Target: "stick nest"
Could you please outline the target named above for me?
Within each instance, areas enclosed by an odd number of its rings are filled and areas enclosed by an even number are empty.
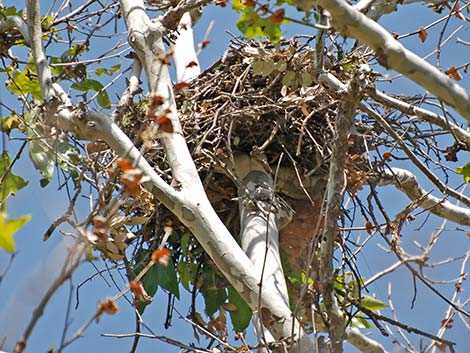
[[[235,152],[250,153],[261,150],[266,156],[270,166],[276,165],[283,153],[281,164],[290,167],[295,163],[301,175],[306,175],[324,171],[331,153],[331,144],[334,122],[335,110],[338,100],[334,93],[324,89],[321,84],[315,84],[314,53],[307,45],[301,46],[295,42],[276,48],[266,42],[250,42],[246,44],[232,44],[222,59],[218,61],[191,83],[190,87],[185,87],[177,97],[183,129],[189,145],[197,162],[207,161],[207,157],[226,157]]]

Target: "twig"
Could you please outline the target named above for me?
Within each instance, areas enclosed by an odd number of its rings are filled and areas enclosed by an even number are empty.
[[[169,338],[165,336],[161,336],[149,334],[139,333],[130,333],[128,334],[101,334],[102,337],[125,338],[132,337],[136,337],[136,336],[160,340],[167,343],[187,350],[192,352],[201,353],[213,353],[210,351],[206,350],[192,346],[187,345],[176,340]]]
[[[30,335],[36,324],[42,315],[47,304],[57,290],[66,280],[70,278],[82,260],[82,255],[84,254],[85,248],[82,244],[78,244],[70,250],[62,271],[57,278],[52,284],[41,300],[39,304],[33,312],[33,316],[20,339],[15,346],[14,353],[21,353],[25,348]]]

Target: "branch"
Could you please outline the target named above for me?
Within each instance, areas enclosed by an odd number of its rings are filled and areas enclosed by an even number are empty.
[[[470,209],[458,206],[444,199],[438,198],[428,193],[422,188],[420,187],[414,174],[407,170],[398,168],[392,168],[389,170],[384,170],[377,179],[378,186],[381,186],[393,184],[398,189],[406,194],[413,202],[417,202],[419,206],[440,217],[444,218],[462,225],[470,226]]]
[[[175,7],[166,12],[163,16],[161,16],[158,20],[164,27],[170,30],[175,30],[180,23],[180,19],[181,20],[185,13],[191,12],[196,16],[200,16],[200,8],[206,5],[213,0],[197,0],[199,1],[190,0],[188,1],[183,1]]]
[[[367,337],[363,334],[356,328],[347,328],[346,331],[346,340],[352,345],[362,352],[365,353],[388,353],[381,344],[376,341],[371,339]]]
[[[118,106],[114,115],[114,120],[116,120],[123,115],[128,107],[133,103],[133,99],[135,95],[141,92],[142,90],[140,86],[140,78],[142,71],[142,66],[139,59],[134,57],[132,68],[132,72],[128,80],[128,85],[124,93],[121,97],[119,101]]]
[[[408,147],[405,142],[401,137],[380,114],[376,113],[375,111],[364,104],[359,105],[361,110],[367,113],[375,119],[380,125],[394,140],[401,148],[408,157],[419,169],[443,194],[447,194],[464,203],[465,205],[470,206],[470,198],[459,192],[449,187],[438,178]]]
[[[6,33],[7,32],[13,28],[15,28],[20,32],[24,39],[27,45],[30,45],[30,38],[27,25],[26,24],[24,20],[19,16],[7,16],[4,20],[0,20],[0,32]]]
[[[19,338],[20,333],[24,330],[22,336],[17,345],[18,349],[24,349],[32,330],[40,318],[48,302],[60,285],[70,277],[81,261],[84,247],[80,244],[75,244],[68,238],[64,238],[51,252],[45,260],[38,264],[31,263],[34,269],[22,282],[13,294],[9,302],[5,302],[5,307],[0,316],[0,343],[5,336],[6,338],[5,346],[1,347],[6,350],[13,350],[13,346]]]
[[[338,108],[336,115],[332,154],[330,162],[329,179],[327,186],[326,212],[323,230],[323,238],[320,249],[320,280],[323,300],[328,318],[328,330],[330,339],[331,353],[343,353],[343,342],[345,335],[344,318],[338,306],[334,293],[334,287],[336,276],[333,266],[333,257],[336,241],[338,234],[338,220],[341,216],[341,207],[346,184],[345,170],[346,160],[348,153],[348,140],[349,134],[353,125],[357,105],[360,99],[359,86],[356,80],[351,80],[348,90],[349,94],[345,96],[343,101]]]
[[[414,115],[430,123],[437,125],[443,129],[448,130],[465,145],[470,146],[470,132],[456,125],[444,117],[434,112],[412,105],[381,92],[374,88],[367,88],[366,93],[373,99],[387,106],[398,110],[407,115]]]
[[[36,66],[38,78],[44,100],[48,102],[55,96],[52,79],[51,71],[47,63],[42,40],[42,33],[40,13],[39,2],[38,0],[27,0],[27,13],[29,36],[30,39],[32,52]]]
[[[259,282],[259,296],[265,301],[270,301],[282,299],[285,313],[282,320],[276,319],[269,309],[261,304],[261,299],[258,309],[254,314],[254,324],[261,344],[269,344],[269,338],[264,329],[276,332],[291,332],[299,340],[300,348],[295,344],[288,348],[294,352],[316,352],[312,341],[305,333],[298,322],[290,313],[287,287],[279,253],[279,236],[278,225],[280,221],[282,205],[276,198],[274,194],[274,182],[272,178],[254,158],[250,158],[250,163],[246,163],[246,156],[239,156],[236,161],[236,171],[238,176],[244,176],[238,192],[239,197],[241,232],[241,245],[243,249],[253,263],[253,270]]]
[[[85,248],[84,244],[77,243],[75,246],[68,250],[68,254],[66,259],[62,266],[56,267],[61,270],[57,277],[43,295],[37,296],[42,299],[41,300],[37,307],[34,309],[32,318],[19,341],[18,341],[14,350],[14,353],[21,353],[25,348],[30,335],[36,324],[42,315],[46,306],[53,295],[64,282],[71,277],[73,273],[81,262]],[[41,280],[42,284],[36,283],[36,286],[34,294],[38,295],[37,290],[44,286],[43,280]],[[51,271],[50,267],[51,263],[49,261],[48,265],[49,269],[47,271]],[[58,266],[55,258],[54,260],[54,265]],[[44,274],[47,268],[42,268]]]
[[[448,104],[468,120],[470,120],[470,97],[466,90],[449,77],[415,54],[407,49],[400,43],[392,37],[392,35],[381,26],[360,12],[356,10],[345,1],[337,0],[319,0],[318,3],[324,8],[328,10],[332,17],[335,28],[342,32],[346,36],[351,36],[366,44],[376,52],[376,56],[378,60],[384,67],[398,71],[412,80]]]
[[[173,51],[173,57],[175,64],[177,82],[190,81],[199,75],[201,71],[198,58],[194,46],[194,39],[192,26],[193,26],[192,20],[189,11],[183,14],[178,27],[178,34],[174,44],[172,47]]]
[[[447,186],[435,175],[432,172],[422,161],[417,158],[415,154],[411,151],[403,140],[393,129],[383,117],[365,104],[360,102],[358,105],[361,110],[372,116],[397,143],[409,158],[428,178],[443,194],[447,194],[469,206],[470,206],[470,198]],[[323,72],[319,74],[319,81],[331,88],[335,89],[339,94],[347,92],[347,87],[331,73]],[[462,130],[455,125],[451,125],[446,120],[445,122],[441,120],[438,124],[448,124],[446,128],[451,128],[458,133],[465,137],[464,131],[457,132],[458,130]],[[379,98],[390,100],[390,97],[384,94],[378,94],[378,91],[376,91]],[[427,114],[427,111],[422,111],[422,109],[420,114],[425,114],[429,120],[433,119],[431,114]],[[400,101],[396,100],[394,104],[398,105]],[[434,117],[435,120],[439,119],[438,117]]]

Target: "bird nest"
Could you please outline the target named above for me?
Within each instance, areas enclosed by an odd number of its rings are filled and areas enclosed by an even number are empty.
[[[317,82],[317,73],[315,67],[315,51],[307,44],[292,40],[276,46],[268,42],[255,41],[245,42],[232,42],[224,56],[191,82],[176,85],[176,100],[183,132],[196,165],[205,185],[208,196],[214,207],[233,234],[238,234],[238,205],[236,201],[238,181],[228,166],[237,154],[249,154],[263,161],[265,167],[274,177],[279,167],[293,171],[290,192],[284,192],[289,202],[291,198],[311,201],[316,197],[303,187],[309,178],[323,179],[322,187],[313,190],[322,198],[331,154],[336,112],[341,96]],[[354,159],[346,165],[349,189],[354,194],[367,179],[367,164],[360,158],[353,158],[363,155],[364,150],[360,139],[350,136],[350,156]],[[147,103],[134,105],[133,111],[123,117],[121,125],[130,136],[138,136],[150,123],[146,115]],[[167,180],[171,181],[170,169],[166,162],[163,149],[154,144],[147,152],[146,157]],[[346,59],[333,65],[325,63],[326,69],[335,72],[335,76],[344,82],[350,80],[354,70],[345,69],[349,63]]]
[[[183,89],[177,100],[180,110],[180,117],[186,138],[196,160],[203,164],[209,157],[228,156],[233,153],[244,153],[263,152],[269,165],[276,165],[283,155],[282,165],[292,167],[293,162],[301,175],[309,175],[325,170],[331,151],[331,143],[334,120],[334,112],[338,99],[319,84],[314,84],[315,72],[313,65],[313,51],[306,46],[299,48],[295,41],[276,49],[272,44],[264,42],[250,42],[246,44],[232,44],[224,57],[213,65],[188,87]]]

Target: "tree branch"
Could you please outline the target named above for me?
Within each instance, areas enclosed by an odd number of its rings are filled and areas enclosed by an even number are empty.
[[[458,206],[444,199],[438,198],[428,193],[422,188],[420,186],[415,176],[408,170],[397,168],[392,168],[389,170],[384,170],[377,179],[378,186],[388,185],[392,184],[407,195],[413,202],[417,202],[419,206],[440,217],[444,218],[462,225],[470,226],[470,209]]]
[[[345,1],[339,0],[319,0],[318,4],[328,10],[332,17],[335,28],[340,31],[346,36],[351,36],[366,44],[376,52],[376,56],[380,64],[387,68],[395,70],[401,73],[417,83],[443,101],[448,104],[468,120],[470,120],[470,97],[466,90],[449,77],[427,62],[406,48],[381,26],[360,12],[355,9]]]
[[[470,206],[470,198],[449,187],[440,181],[440,179],[429,170],[423,162],[417,158],[415,154],[411,151],[405,143],[382,116],[369,107],[364,103],[359,103],[358,105],[360,109],[375,118],[378,122],[395,140],[409,158],[428,178],[442,193],[447,194],[464,203],[465,204]],[[339,94],[347,92],[347,86],[330,73],[322,72],[319,76],[319,81],[331,88],[335,89]],[[465,138],[466,135],[463,130],[455,125],[451,125],[447,121],[443,121],[438,117],[436,117],[421,109],[420,114],[426,115],[426,120],[435,120],[439,122],[437,125],[447,124],[446,127],[451,129]],[[384,94],[379,94],[379,92],[375,91],[380,99],[386,99],[391,102],[390,97]],[[405,103],[395,100],[394,104],[403,106]]]
[[[279,252],[279,237],[278,226],[282,206],[276,199],[274,192],[274,182],[270,175],[264,171],[263,167],[252,158],[245,156],[240,156],[236,161],[237,176],[244,176],[238,192],[239,197],[241,232],[241,246],[252,262],[254,272],[259,281],[259,297],[272,302],[272,297],[282,298],[285,306],[289,306],[288,292]],[[307,336],[296,319],[291,316],[279,320],[265,307],[260,303],[258,310],[254,315],[254,324],[262,344],[270,343],[263,331],[266,328],[272,332],[274,325],[282,326],[274,331],[292,332],[300,341],[300,352],[314,352],[315,350],[312,340]],[[245,159],[250,158],[251,163],[244,163],[239,159]],[[295,343],[290,349],[296,351]],[[241,170],[244,165],[246,170]]]
[[[194,46],[193,25],[191,17],[189,12],[185,12],[181,18],[178,28],[178,34],[174,44],[172,47],[173,51],[173,57],[175,64],[177,82],[189,81],[197,77],[201,71],[199,61]]]
[[[345,335],[344,318],[338,306],[334,293],[334,288],[336,277],[333,265],[333,255],[338,234],[338,226],[337,222],[341,215],[341,208],[343,196],[346,186],[345,168],[348,151],[348,139],[350,131],[354,123],[354,117],[356,113],[356,108],[360,98],[359,87],[357,81],[352,79],[347,91],[350,92],[345,98],[343,102],[338,108],[335,123],[335,131],[333,139],[333,149],[330,162],[329,179],[327,186],[327,192],[326,211],[323,232],[323,238],[320,250],[320,280],[322,291],[322,296],[328,318],[328,330],[330,339],[331,353],[342,353],[343,349],[343,342]]]
[[[443,129],[448,130],[463,143],[468,146],[470,146],[470,132],[456,125],[444,117],[438,114],[420,107],[412,105],[381,92],[374,88],[367,88],[366,93],[375,100],[387,106],[398,110],[407,115],[414,115],[430,123],[437,125]]]
[[[30,39],[32,52],[36,66],[38,78],[44,100],[48,102],[55,96],[53,87],[52,86],[52,74],[47,62],[42,41],[42,33],[40,13],[39,2],[38,0],[27,0],[27,12],[29,36]]]

